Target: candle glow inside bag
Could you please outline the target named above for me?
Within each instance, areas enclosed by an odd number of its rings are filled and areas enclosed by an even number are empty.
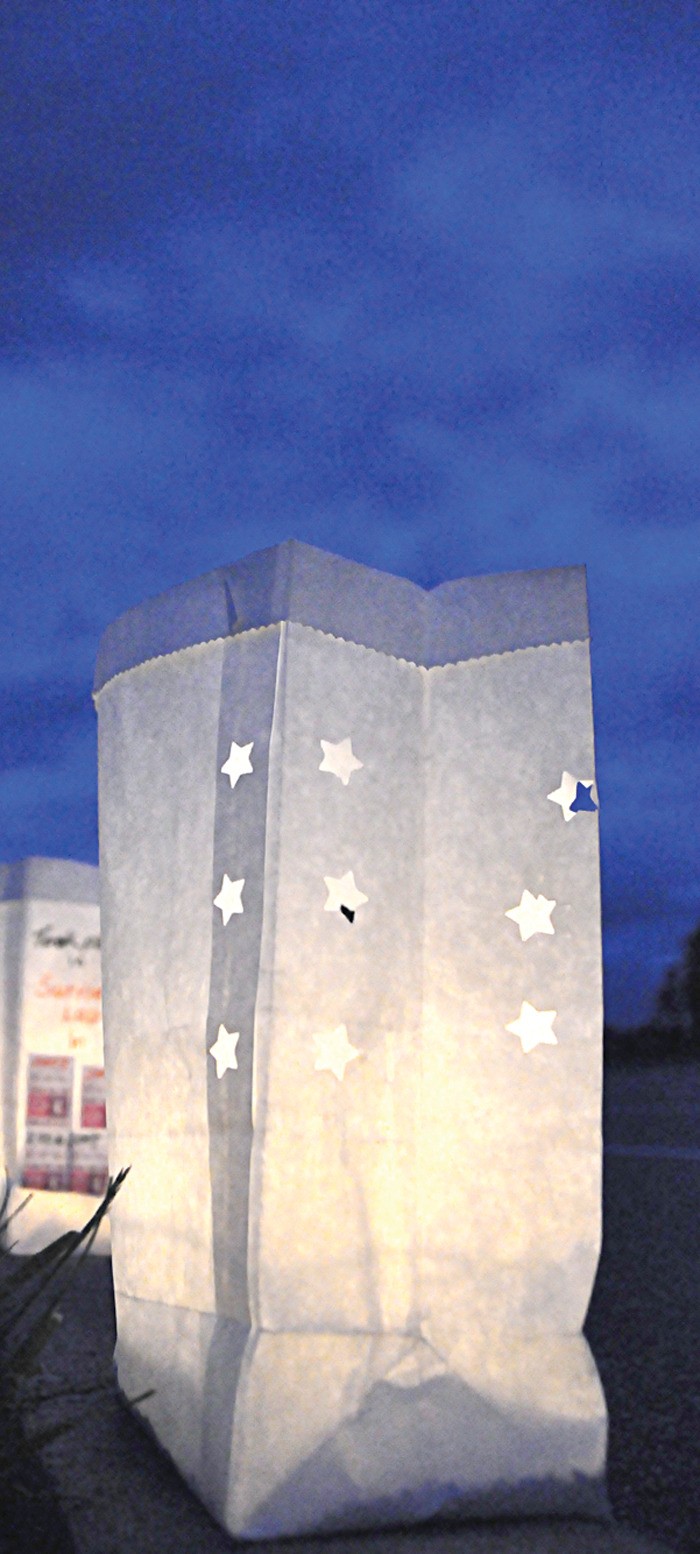
[[[598,843],[585,574],[582,568],[461,579],[430,591],[290,540],[153,600],[114,623],[101,643],[94,691],[99,717],[101,883],[110,1169],[133,1168],[111,1210],[119,1383],[128,1395],[156,1389],[139,1411],[213,1515],[234,1535],[249,1538],[386,1525],[441,1515],[600,1514],[605,1507],[606,1407],[582,1328],[598,1264],[601,1228],[602,1007]]]

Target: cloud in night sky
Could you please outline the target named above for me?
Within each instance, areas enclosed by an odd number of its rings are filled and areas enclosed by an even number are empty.
[[[332,4],[184,3],[173,10],[105,0],[88,8],[7,5],[0,40],[3,223],[0,232],[0,487],[3,493],[0,662],[0,856],[51,854],[97,860],[95,727],[89,696],[98,638],[110,619],[144,598],[290,535],[428,585],[469,573],[587,563],[591,614],[608,1016],[621,1024],[645,1017],[663,972],[700,916],[694,786],[700,743],[698,696],[700,289],[697,110],[700,44],[695,7],[615,4]]]

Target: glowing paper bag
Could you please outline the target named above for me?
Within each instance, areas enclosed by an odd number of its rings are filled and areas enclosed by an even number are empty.
[[[0,866],[0,960],[3,986],[0,1007],[1,1142],[4,1167],[14,1185],[8,1206],[9,1214],[32,1193],[31,1201],[13,1218],[7,1235],[18,1254],[36,1251],[67,1229],[80,1229],[94,1212],[96,1196],[103,1194],[108,1180],[101,1008],[99,879],[97,867],[68,860],[32,858]],[[109,1251],[109,1229],[104,1220],[92,1250]]]
[[[111,1211],[120,1386],[130,1395],[156,1388],[140,1412],[214,1516],[233,1534],[253,1538],[473,1514],[602,1511],[606,1404],[582,1329],[600,1251],[602,1023],[598,847],[584,569],[467,578],[428,591],[291,540],[155,599],[118,620],[103,637],[98,664],[101,865],[110,1169],[133,1168]]]

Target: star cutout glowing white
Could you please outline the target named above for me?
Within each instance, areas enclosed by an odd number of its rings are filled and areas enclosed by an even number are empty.
[[[522,942],[537,933],[553,934],[555,930],[550,920],[552,910],[556,905],[556,901],[545,898],[540,894],[535,898],[528,889],[524,889],[519,905],[506,911],[505,915],[518,924]]]
[[[357,888],[354,879],[353,871],[349,871],[340,878],[324,877],[324,882],[328,890],[328,898],[324,907],[324,911],[338,911],[343,907],[353,912],[362,904],[366,903],[369,898]]]
[[[575,817],[576,812],[570,808],[576,797],[579,782],[591,789],[593,785],[593,779],[578,779],[567,771],[563,771],[560,787],[547,795],[547,798],[561,806],[564,820],[568,822]]]
[[[557,1010],[539,1011],[526,1001],[522,1001],[519,1018],[507,1025],[506,1029],[520,1038],[524,1054],[530,1051],[540,1044],[559,1044],[551,1028]]]
[[[213,904],[221,910],[222,914],[223,924],[227,924],[232,914],[244,912],[241,898],[244,879],[233,881],[224,873],[220,890]]]
[[[315,1035],[313,1039],[318,1053],[314,1066],[316,1071],[329,1070],[342,1082],[346,1066],[362,1053],[349,1042],[345,1023],[341,1024],[331,1032]]]
[[[216,1042],[210,1047],[209,1052],[215,1057],[216,1063],[217,1078],[221,1078],[227,1069],[237,1069],[236,1048],[241,1032],[230,1032],[220,1023],[218,1030]]]
[[[229,776],[231,788],[234,789],[241,775],[254,771],[250,759],[250,753],[253,747],[253,741],[243,747],[232,740],[229,755],[226,762],[221,768],[221,772]]]
[[[364,764],[356,758],[352,752],[351,740],[349,737],[335,744],[320,739],[324,754],[318,770],[330,772],[339,777],[342,783],[347,786],[352,772],[361,768]]]

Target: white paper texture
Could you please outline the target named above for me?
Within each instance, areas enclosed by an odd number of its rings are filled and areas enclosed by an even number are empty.
[[[605,1464],[606,1414],[601,1386],[581,1331],[600,1251],[602,1028],[597,812],[580,810],[569,824],[548,796],[567,770],[595,788],[587,642],[536,646],[429,669],[292,621],[176,652],[119,674],[100,693],[100,818],[110,1170],[133,1167],[111,1213],[120,1383],[128,1394],[158,1388],[141,1410],[185,1477],[231,1533],[251,1538],[453,1514],[595,1509]],[[552,932],[522,936],[508,914],[526,891],[552,902]],[[513,1030],[527,1004],[551,1032],[529,1050]],[[225,917],[216,902],[224,876],[239,883],[243,910]],[[349,738],[356,765],[345,782],[323,761]],[[230,782],[230,752],[251,745],[250,767]],[[219,1076],[212,1049],[223,1026],[232,1062]],[[325,910],[347,890],[355,908]]]

